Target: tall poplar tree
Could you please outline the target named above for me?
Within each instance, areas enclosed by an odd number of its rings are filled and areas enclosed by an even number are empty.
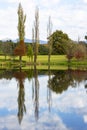
[[[26,15],[24,15],[23,9],[21,5],[21,3],[19,3],[18,12],[18,29],[19,43],[17,47],[16,47],[14,51],[15,55],[19,56],[20,62],[21,64],[22,56],[25,55],[26,51],[26,48],[24,43],[25,31],[25,27]]]
[[[48,63],[50,66],[50,59],[52,51],[52,40],[51,36],[52,32],[52,24],[51,17],[49,15],[49,19],[47,27],[47,32],[48,44],[49,53],[48,54]]]
[[[35,39],[34,34],[35,36],[34,32],[34,28],[32,28],[32,43],[33,53],[34,51],[34,47]]]
[[[36,65],[37,59],[38,50],[39,38],[39,10],[37,6],[35,13],[35,20],[34,27],[35,39],[34,52],[34,62]]]

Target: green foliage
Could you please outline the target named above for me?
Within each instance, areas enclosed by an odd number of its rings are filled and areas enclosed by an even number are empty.
[[[3,41],[0,45],[1,49],[1,53],[3,56],[4,54],[6,59],[6,55],[7,57],[8,55],[11,56],[13,56],[14,44],[14,43],[7,41],[5,42],[3,44]]]
[[[27,55],[29,58],[30,61],[30,57],[32,62],[33,58],[33,50],[30,44],[29,43],[27,50]]]
[[[25,55],[26,51],[26,48],[24,42],[25,31],[25,27],[26,15],[24,15],[22,5],[21,7],[21,3],[19,3],[18,12],[18,31],[19,39],[19,43],[16,48],[15,47],[14,54],[17,56],[19,56],[20,64],[21,65],[22,56]]]
[[[53,43],[52,42],[52,47],[53,51],[52,49],[52,54],[65,54],[65,49],[66,45],[70,40],[70,39],[67,34],[62,32],[63,31],[57,30],[50,36]],[[49,37],[49,39],[50,39],[50,38]]]
[[[18,33],[20,42],[22,40],[24,40],[25,32],[25,27],[26,15],[24,15],[22,5],[21,7],[21,3],[19,3],[18,12]]]
[[[40,43],[38,50],[40,55],[47,55],[48,53],[48,47],[45,45],[41,45]]]

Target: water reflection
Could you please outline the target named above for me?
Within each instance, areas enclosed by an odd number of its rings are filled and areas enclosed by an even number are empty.
[[[36,67],[36,64],[34,67],[34,77],[32,87],[32,96],[34,104],[35,113],[35,117],[36,121],[38,120],[39,116],[39,84],[38,75],[38,71]]]
[[[30,69],[30,71],[29,69],[27,73],[25,72],[20,68],[19,71],[15,72],[14,75],[14,76],[18,82],[18,85],[17,85],[19,89],[18,94],[18,100],[17,98],[18,106],[18,112],[17,117],[18,115],[19,124],[21,124],[24,114],[25,113],[26,113],[25,98],[25,91],[24,82],[27,77],[30,82],[32,78],[32,99],[34,106],[34,112],[36,121],[38,120],[39,116],[39,84],[38,75],[38,71],[36,67],[37,66],[34,66],[34,70]]]
[[[18,89],[19,87],[18,96],[18,100],[17,98],[18,106],[18,112],[17,116],[18,116],[19,123],[20,125],[23,118],[25,112],[26,113],[25,99],[25,92],[24,83],[26,76],[27,76],[25,72],[22,72],[21,67],[19,72],[15,72],[14,76],[18,82]]]
[[[49,113],[51,111],[52,101],[52,95],[50,87],[51,89],[51,76],[50,63],[48,66],[48,79],[47,92],[47,100],[49,108]]]
[[[53,74],[52,79],[51,77],[49,84],[51,85],[48,86],[51,90],[56,92],[57,93],[62,93],[62,92],[67,90],[69,86],[75,87],[78,86],[76,85],[80,83],[79,82],[83,81],[81,80],[86,80],[87,74],[87,72],[86,71],[76,70],[70,70],[70,69],[66,71],[61,71],[63,70],[59,71],[54,71]]]
[[[2,122],[6,121],[6,123],[1,123],[3,127],[0,126],[0,129],[5,128],[4,124],[6,125],[6,128],[10,130],[9,126],[12,124],[9,122],[16,122],[13,127],[11,127],[13,129],[24,129],[22,130],[33,129],[44,130],[46,129],[51,130],[55,129],[55,130],[59,129],[60,130],[71,130],[69,129],[76,130],[86,130],[87,126],[87,75],[87,71],[81,70],[73,70],[69,69],[65,71],[61,70],[55,71],[51,71],[49,67],[47,71],[38,71],[35,65],[34,70],[30,69],[25,71],[20,69],[17,71],[1,71],[0,74],[0,89],[1,93],[0,104],[0,122]],[[17,91],[13,91],[18,87]],[[18,121],[20,125],[17,124]],[[17,107],[16,109],[16,105],[17,103]],[[17,122],[16,120],[15,118],[17,118]],[[14,95],[13,97],[11,96]]]

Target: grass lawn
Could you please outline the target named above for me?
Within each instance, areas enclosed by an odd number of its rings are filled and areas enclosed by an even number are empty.
[[[66,69],[68,68],[68,64],[67,59],[65,55],[53,55],[52,54],[51,59],[50,66],[51,64],[50,68],[53,69]],[[8,68],[14,66],[18,67],[20,64],[18,59],[20,58],[18,57],[17,56],[13,62],[13,59],[10,57],[8,55],[5,62],[5,56],[0,56],[0,68]],[[46,55],[38,55],[37,59],[37,63],[40,64],[36,67],[39,69],[48,69],[48,56]],[[70,64],[73,68],[79,67],[85,69],[83,68],[87,69],[87,60],[82,60],[78,61],[75,59],[73,59]],[[23,56],[22,58],[23,64],[22,62],[23,66],[23,69],[29,69],[29,65],[26,64],[30,62],[28,57],[27,56]]]
[[[64,55],[52,55],[51,58],[51,65],[57,65],[58,64],[67,62],[66,56]],[[39,55],[37,61],[43,64],[48,64],[48,56],[47,55],[45,56]]]

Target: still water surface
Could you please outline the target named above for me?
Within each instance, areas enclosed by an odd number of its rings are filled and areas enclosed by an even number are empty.
[[[26,72],[22,70],[18,71],[0,71],[0,130],[87,130],[87,71],[74,70],[60,71],[62,70],[53,71],[47,72],[49,71],[27,70]]]

